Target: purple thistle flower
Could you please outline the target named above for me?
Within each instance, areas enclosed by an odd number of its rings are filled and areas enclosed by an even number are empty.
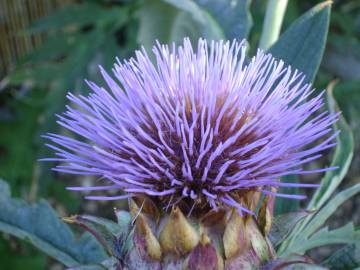
[[[93,92],[87,97],[68,94],[68,99],[76,106],[67,108],[67,112],[58,116],[60,125],[83,137],[85,141],[55,134],[45,136],[53,142],[47,145],[56,151],[56,158],[46,159],[61,162],[54,170],[67,173],[95,175],[107,179],[102,186],[86,187],[70,187],[71,190],[105,190],[116,189],[125,191],[128,195],[114,196],[90,196],[86,198],[104,200],[128,198],[136,194],[145,194],[161,201],[165,207],[183,202],[215,208],[221,205],[236,207],[239,211],[250,212],[237,199],[250,190],[281,197],[300,199],[304,196],[275,193],[270,187],[316,187],[312,184],[279,182],[279,178],[286,175],[322,172],[333,168],[305,171],[300,166],[321,157],[320,152],[335,145],[334,139],[338,132],[332,132],[331,126],[337,119],[339,114],[319,113],[323,105],[322,94],[311,97],[314,91],[309,84],[305,84],[302,74],[260,50],[246,65],[244,42],[207,42],[201,39],[195,52],[189,40],[185,38],[183,46],[177,47],[158,44],[152,49],[157,59],[154,65],[144,49],[136,52],[136,58],[115,64],[113,72],[117,82],[101,68],[101,72],[107,84],[108,90],[86,81]]]

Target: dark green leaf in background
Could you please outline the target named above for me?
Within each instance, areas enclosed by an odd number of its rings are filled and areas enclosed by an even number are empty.
[[[4,270],[24,270],[24,266],[26,266],[26,269],[46,269],[47,259],[45,254],[40,253],[40,251],[35,250],[31,245],[27,243],[23,243],[22,245],[16,245],[14,249],[14,241],[9,239],[1,239],[3,237],[0,237],[0,249],[1,269]]]
[[[101,81],[98,70],[98,65],[103,64],[109,70],[116,56],[123,57],[129,50],[121,50],[117,40],[117,31],[129,21],[129,6],[121,7],[115,6],[111,8],[94,2],[85,2],[80,4],[70,5],[37,22],[29,29],[29,33],[47,31],[48,37],[41,47],[24,57],[20,65],[8,78],[11,84],[20,84],[24,82],[31,86],[41,87],[49,90],[44,100],[46,107],[38,121],[38,131],[33,135],[35,143],[39,147],[37,158],[49,157],[51,153],[44,145],[44,141],[39,137],[47,132],[53,132],[62,133],[61,128],[56,123],[55,115],[65,110],[66,98],[66,93],[70,91],[76,93],[87,94],[88,88],[84,82],[84,78],[97,82]],[[51,163],[36,163],[36,173],[33,178],[34,190],[42,196],[48,196],[54,176],[50,168],[55,166]]]
[[[0,231],[28,241],[48,255],[68,266],[74,266],[82,264],[94,263],[98,263],[106,259],[104,251],[96,240],[89,234],[84,234],[78,241],[75,237],[66,224],[62,222],[55,212],[46,201],[42,200],[36,204],[29,204],[22,200],[11,198],[9,187],[4,181],[0,181]]]
[[[33,173],[34,161],[37,149],[35,143],[34,136],[38,122],[38,118],[43,109],[44,91],[36,90],[27,95],[27,99],[19,97],[8,102],[8,112],[5,111],[5,107],[1,112],[0,125],[0,177],[8,180],[9,183],[17,195],[19,195],[28,190],[31,184]]]
[[[90,24],[96,23],[99,19],[99,17],[104,17],[114,11],[113,10],[104,8],[105,7],[94,3],[84,1],[86,3],[70,5],[58,10],[47,16],[38,20],[25,30],[26,33],[33,34],[39,32],[48,31],[52,31],[64,28],[65,27],[81,27],[86,26]]]
[[[351,270],[357,268],[355,267],[360,267],[360,245],[359,243],[357,244],[351,244],[347,245],[339,250],[333,254],[322,263],[325,267],[327,267],[332,270]]]
[[[327,1],[317,5],[297,19],[279,38],[277,42],[268,51],[275,57],[284,60],[285,63],[288,64],[304,73],[307,81],[313,81],[321,62],[325,47],[328,31],[331,6],[331,1]]]
[[[298,211],[300,207],[300,203],[299,200],[290,200],[286,198],[277,198],[275,202],[275,216],[292,212],[294,212]],[[292,187],[291,188],[287,187],[281,187],[278,192],[280,193],[289,194],[299,194],[300,189]],[[296,183],[299,181],[299,177],[295,175],[288,175],[290,176],[285,176],[281,178],[281,181],[289,183]]]

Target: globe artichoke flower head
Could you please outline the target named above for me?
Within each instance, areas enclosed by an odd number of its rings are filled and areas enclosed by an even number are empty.
[[[224,269],[241,269],[245,261],[250,264],[259,264],[274,255],[267,238],[274,197],[285,197],[291,199],[301,199],[305,196],[277,193],[278,187],[316,187],[316,184],[283,182],[279,180],[281,176],[315,173],[332,169],[303,170],[302,165],[319,158],[322,151],[333,146],[336,133],[332,131],[331,126],[339,116],[323,110],[322,94],[316,95],[301,73],[261,50],[248,61],[244,42],[207,41],[200,38],[195,49],[187,38],[180,47],[157,44],[153,49],[155,61],[151,60],[145,50],[137,51],[134,58],[115,63],[112,76],[100,69],[106,84],[103,88],[91,82],[87,82],[93,93],[88,96],[67,95],[75,107],[68,107],[65,113],[58,116],[60,125],[82,137],[81,139],[55,134],[46,135],[53,142],[48,145],[56,151],[57,171],[74,174],[94,175],[100,177],[92,187],[68,187],[72,190],[104,192],[103,196],[86,196],[92,200],[115,200],[129,198],[130,207],[136,226],[134,241],[137,252],[129,254],[128,267],[149,263],[149,269]],[[115,190],[119,193],[114,196],[107,195],[107,190]],[[260,238],[264,240],[261,245],[251,242]],[[256,209],[261,200],[263,204],[257,214]]]

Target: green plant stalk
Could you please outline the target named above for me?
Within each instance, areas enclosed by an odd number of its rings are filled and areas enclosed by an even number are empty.
[[[263,24],[263,29],[260,40],[259,45],[260,48],[266,50],[270,48],[273,43],[278,39],[280,32],[285,12],[287,6],[288,0],[269,0],[267,5],[264,23]]]

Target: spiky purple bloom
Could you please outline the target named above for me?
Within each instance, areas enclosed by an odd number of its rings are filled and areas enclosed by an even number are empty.
[[[136,52],[136,58],[115,64],[113,71],[116,81],[101,68],[108,90],[91,82],[87,82],[93,92],[87,97],[69,94],[68,98],[76,106],[67,108],[67,112],[59,117],[58,124],[83,137],[86,141],[55,134],[46,136],[54,143],[50,147],[56,151],[57,158],[51,159],[62,163],[54,169],[66,173],[95,175],[105,179],[100,186],[68,188],[74,190],[102,190],[117,189],[125,191],[128,195],[113,196],[91,196],[87,198],[101,200],[126,198],[135,194],[144,194],[158,198],[168,206],[183,201],[215,208],[220,205],[233,206],[241,211],[250,212],[238,202],[240,197],[249,190],[254,190],[267,194],[299,199],[304,196],[273,193],[269,187],[312,187],[317,185],[285,183],[279,181],[280,176],[321,172],[332,168],[305,171],[300,166],[321,157],[320,152],[333,146],[335,134],[330,127],[337,119],[337,115],[319,111],[323,105],[322,94],[311,97],[314,91],[310,84],[305,84],[302,74],[260,50],[251,60],[249,64],[245,64],[245,43],[219,41],[209,44],[204,40],[199,40],[196,51],[186,38],[181,47],[158,45],[153,48],[156,60],[154,65],[144,50]]]

